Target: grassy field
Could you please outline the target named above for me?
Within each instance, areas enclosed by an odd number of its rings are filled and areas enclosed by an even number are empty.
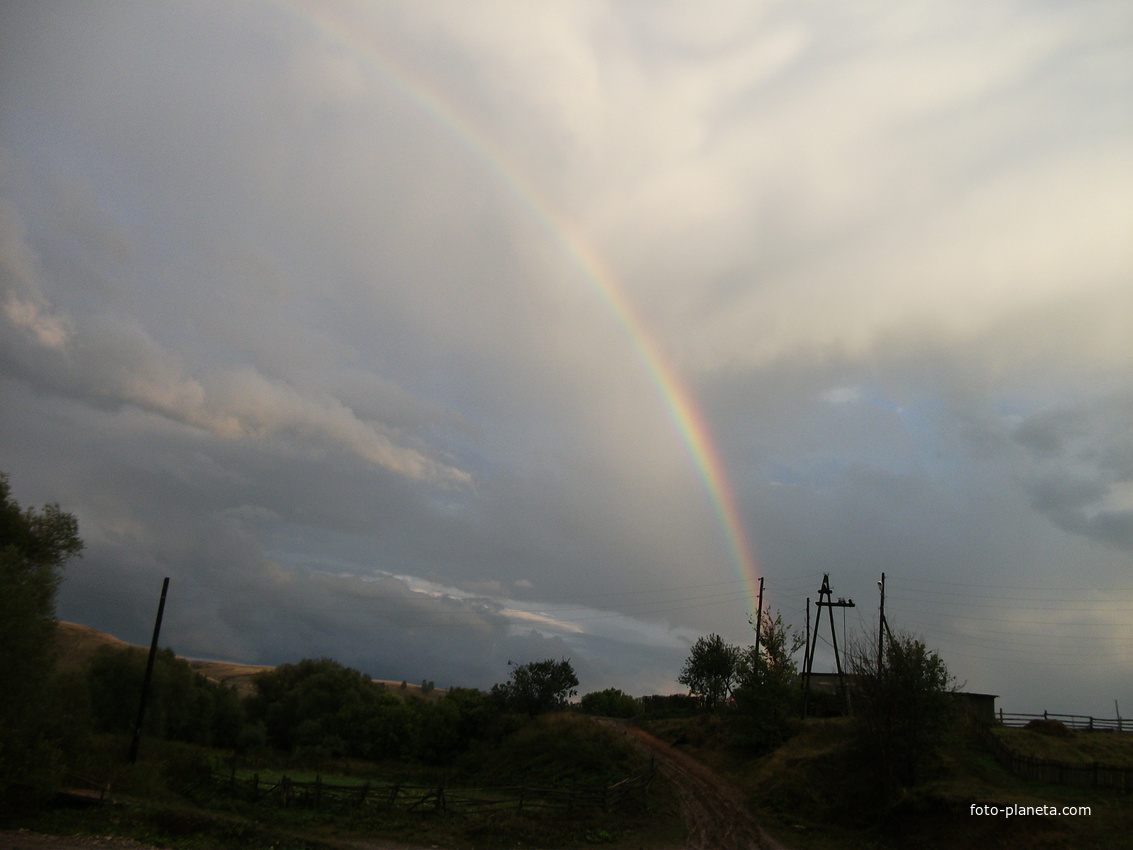
[[[101,736],[103,756],[91,759],[90,772],[111,780],[111,804],[83,809],[52,807],[0,826],[47,833],[127,837],[154,846],[200,850],[249,850],[272,847],[282,850],[326,850],[355,847],[370,840],[449,848],[581,847],[604,846],[621,850],[644,847],[679,847],[684,837],[676,796],[659,776],[644,796],[607,811],[591,808],[572,811],[510,806],[487,812],[435,811],[431,805],[412,810],[331,801],[318,810],[308,803],[284,808],[277,798],[256,802],[228,787],[229,753],[147,739],[138,764],[130,766],[121,761],[127,746],[126,736]],[[421,787],[443,785],[451,795],[503,784],[567,788],[607,784],[648,769],[648,758],[614,732],[577,715],[541,717],[491,747],[471,751],[459,764],[437,767],[408,763],[372,764],[358,761],[330,762],[317,772],[266,759],[251,770],[268,786],[286,775],[295,782],[313,782],[317,776],[325,785],[360,787],[369,781],[377,788],[395,782]],[[249,768],[238,768],[237,778],[248,779]],[[510,791],[495,796],[512,798]],[[491,791],[475,796],[494,797]]]
[[[884,850],[913,847],[941,850],[970,850],[975,847],[999,847],[1037,850],[1128,850],[1133,829],[1133,798],[1128,794],[1026,782],[1009,774],[990,755],[973,735],[959,733],[942,749],[938,763],[922,786],[880,811],[868,808],[869,789],[863,787],[862,774],[848,745],[848,721],[841,719],[811,720],[799,724],[797,733],[778,750],[761,758],[746,758],[731,745],[727,725],[721,718],[701,717],[650,724],[651,732],[699,757],[743,790],[759,821],[774,837],[796,850]],[[1010,744],[1025,751],[1049,753],[1050,740],[1060,740],[1059,754],[1093,761],[1098,752],[1116,760],[1133,754],[1133,735],[1119,736],[1109,733],[1076,733],[1070,740],[1051,739],[1023,730],[1001,730]],[[1091,806],[1090,816],[977,816],[970,813],[972,805]]]
[[[1118,766],[1133,766],[1133,733],[1070,731],[1067,737],[1047,735],[1024,729],[997,727],[992,731],[1016,753],[1034,758],[1076,763],[1088,763],[1095,762]]]

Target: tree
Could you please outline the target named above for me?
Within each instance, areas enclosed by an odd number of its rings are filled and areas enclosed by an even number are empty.
[[[749,647],[741,653],[738,664],[737,686],[733,693],[743,730],[742,736],[747,744],[761,750],[769,748],[779,743],[788,733],[788,718],[793,716],[798,693],[796,680],[798,669],[793,656],[803,645],[805,639],[788,624],[784,624],[780,612],[773,619],[769,607],[759,619],[760,636],[757,646]]]
[[[298,747],[323,748],[333,755],[344,753],[357,754],[369,745],[367,724],[385,699],[402,702],[392,695],[381,695],[368,677],[331,659],[305,659],[296,664],[285,664],[253,677],[256,693],[247,699],[245,705],[250,720],[263,722],[270,743],[281,750],[292,751]]]
[[[520,665],[514,665],[508,683],[492,685],[491,694],[509,710],[527,714],[532,717],[545,712],[559,710],[565,707],[570,697],[574,696],[579,682],[569,660],[546,660]]]
[[[0,695],[0,793],[18,780],[27,781],[37,766],[44,762],[45,732],[44,698],[54,663],[55,599],[65,562],[81,553],[82,546],[75,517],[60,510],[58,504],[46,504],[41,511],[23,509],[11,497],[7,474],[0,473]]]
[[[688,687],[691,694],[700,698],[710,710],[724,703],[736,683],[740,653],[738,648],[727,643],[718,635],[712,634],[697,639],[677,681]]]
[[[585,713],[598,716],[624,718],[634,717],[642,712],[641,701],[615,688],[608,688],[602,691],[588,693],[581,698],[579,705],[580,709]]]
[[[853,703],[855,737],[863,756],[878,772],[879,785],[887,796],[893,796],[899,788],[913,786],[922,778],[923,770],[943,741],[954,718],[954,680],[940,656],[918,640],[905,634],[889,638],[879,671],[873,642],[852,649],[850,667],[854,677]]]
[[[144,726],[146,733],[164,739],[224,747],[237,745],[243,723],[243,712],[238,696],[232,688],[210,680],[193,669],[187,661],[177,657],[171,649],[165,648],[156,655]],[[145,651],[135,647],[102,646],[97,650],[87,670],[86,677],[92,720],[100,731],[129,732],[135,723],[147,658]]]

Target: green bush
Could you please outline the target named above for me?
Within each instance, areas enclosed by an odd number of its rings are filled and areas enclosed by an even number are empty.
[[[156,656],[142,731],[153,737],[230,748],[237,745],[243,725],[243,712],[238,697],[232,689],[209,680],[195,671],[169,649],[162,649]],[[131,732],[136,721],[147,660],[146,652],[136,648],[103,646],[97,650],[87,671],[90,706],[96,730],[104,732]]]
[[[579,705],[580,710],[587,714],[598,716],[621,718],[631,718],[641,713],[642,706],[640,701],[616,688],[609,688],[602,691],[588,693],[581,698]]]

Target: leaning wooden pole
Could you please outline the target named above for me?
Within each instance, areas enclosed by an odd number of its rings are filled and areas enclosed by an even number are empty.
[[[140,741],[141,733],[156,654],[166,598],[170,579],[165,576],[163,584],[143,683],[138,711],[129,756],[129,763],[136,763]]]

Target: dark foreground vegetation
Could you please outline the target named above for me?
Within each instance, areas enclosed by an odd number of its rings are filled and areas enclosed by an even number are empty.
[[[653,783],[650,759],[617,731],[565,710],[579,683],[569,661],[549,659],[511,667],[508,678],[487,692],[457,687],[439,695],[428,681],[419,691],[388,686],[330,659],[307,659],[258,673],[247,696],[204,676],[168,648],[155,655],[137,762],[129,759],[148,654],[138,648],[111,642],[83,655],[81,663],[56,664],[60,651],[53,606],[64,563],[83,549],[75,519],[54,505],[24,510],[11,498],[6,476],[0,478],[0,694],[0,827],[124,835],[168,847],[332,846],[367,836],[445,846],[559,846],[651,844],[680,838],[679,816],[663,782]],[[614,690],[583,698],[593,707],[615,715],[628,698]]]
[[[0,475],[0,694],[0,828],[129,837],[160,846],[195,848],[333,848],[375,839],[441,847],[677,847],[684,843],[677,793],[616,724],[629,722],[701,761],[736,789],[760,824],[787,847],[804,850],[991,847],[1105,850],[1131,847],[1133,798],[1119,790],[1078,789],[1021,780],[992,758],[987,736],[1025,757],[1133,764],[1133,736],[1045,729],[980,731],[955,710],[951,678],[941,659],[914,638],[889,637],[883,657],[863,651],[854,659],[853,717],[800,718],[801,697],[793,657],[800,644],[779,616],[761,615],[757,646],[737,649],[713,635],[696,642],[680,677],[690,695],[635,698],[613,688],[574,698],[578,682],[568,661],[550,659],[516,666],[491,690],[389,687],[330,659],[308,659],[258,673],[245,695],[205,676],[167,649],[157,654],[137,763],[128,761],[147,653],[112,642],[63,665],[55,632],[54,599],[64,563],[83,548],[74,518],[51,505],[39,511],[20,509]],[[1090,815],[978,816],[972,806],[1089,806]],[[838,713],[841,697],[811,695],[811,713]]]

